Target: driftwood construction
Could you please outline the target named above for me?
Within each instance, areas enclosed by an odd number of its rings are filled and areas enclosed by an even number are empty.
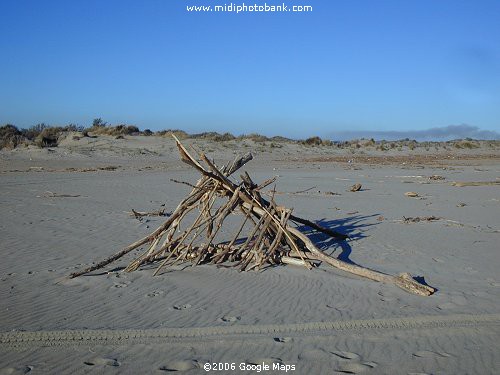
[[[220,169],[201,152],[199,162],[192,156],[174,135],[182,160],[200,172],[201,177],[193,187],[191,193],[182,201],[164,223],[152,233],[106,259],[88,268],[71,274],[71,279],[104,267],[145,244],[149,245],[146,251],[128,264],[124,271],[129,272],[136,270],[142,265],[153,262],[158,264],[154,276],[163,268],[177,263],[190,262],[194,265],[205,263],[219,264],[223,263],[247,271],[281,263],[302,265],[310,269],[315,262],[320,261],[347,272],[384,283],[392,283],[409,292],[426,296],[434,293],[436,289],[419,283],[408,273],[393,276],[345,262],[325,254],[303,233],[290,225],[290,222],[299,223],[344,241],[347,236],[322,227],[317,224],[293,215],[291,209],[277,205],[272,197],[267,201],[261,194],[262,189],[272,183],[274,179],[268,180],[259,185],[255,184],[247,173],[242,174],[240,182],[235,184],[229,177],[253,158],[249,153]],[[240,213],[241,221],[231,240],[217,242],[216,238],[228,216]],[[181,224],[184,220],[190,222],[185,229],[181,230]]]

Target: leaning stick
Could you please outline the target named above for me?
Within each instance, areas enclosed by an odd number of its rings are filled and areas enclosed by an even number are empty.
[[[436,290],[429,286],[418,283],[407,273],[400,274],[399,276],[393,276],[345,262],[327,255],[317,248],[308,237],[298,230],[294,228],[289,228],[291,233],[303,242],[306,247],[317,259],[325,262],[337,268],[350,273],[376,281],[386,283],[392,283],[405,290],[412,293],[424,296],[432,295]]]

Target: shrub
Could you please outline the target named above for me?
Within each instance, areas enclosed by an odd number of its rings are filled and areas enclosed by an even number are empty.
[[[89,134],[87,133],[91,132],[98,135],[109,135],[113,136],[122,135],[129,135],[140,134],[140,130],[137,126],[131,125],[122,124],[115,126],[94,125],[90,128],[85,130],[84,133]],[[93,121],[96,123],[96,120]]]
[[[121,125],[114,126],[110,126],[106,128],[107,132],[106,131],[107,134],[116,136],[119,135],[130,135],[139,134],[140,132],[139,128],[137,127],[138,126],[121,124]]]
[[[270,139],[273,141],[278,142],[296,142],[292,140],[292,139],[281,136],[274,136]]]
[[[48,128],[48,126],[44,123],[40,123],[38,124],[33,126],[27,129],[23,129],[22,132],[24,137],[31,141],[35,141],[36,138],[41,134],[44,129]]]
[[[316,146],[317,145],[321,145],[323,141],[322,140],[320,137],[316,136],[308,138],[302,142],[306,145]]]
[[[454,144],[455,148],[465,148],[469,149],[478,148],[479,146],[476,142],[467,140],[462,140],[464,141],[457,142]]]
[[[242,139],[247,139],[251,140],[255,142],[263,142],[271,140],[267,137],[256,133],[252,133],[247,135],[242,135],[239,137],[237,138]]]
[[[58,147],[59,141],[61,134],[66,129],[59,127],[45,127],[35,139],[35,144],[40,147],[44,148],[45,147]]]
[[[22,142],[24,137],[17,127],[11,124],[6,124],[0,128],[0,149],[7,148],[12,149],[18,146]]]
[[[215,136],[214,136],[213,140],[217,142],[221,142],[233,140],[235,139],[235,136],[230,133],[227,132],[223,134],[222,135],[218,134]]]
[[[200,133],[197,133],[189,135],[187,135],[191,138],[196,139],[207,139],[212,140],[216,137],[221,135],[220,134],[216,132],[204,132]]]
[[[171,137],[171,134],[174,134],[179,140],[185,139],[189,137],[189,134],[186,132],[182,130],[176,129],[172,130],[168,129],[169,130],[164,130],[156,132],[157,135],[167,137]]]
[[[92,124],[92,128],[97,128],[104,127],[108,124],[100,118],[95,118],[97,119],[94,119]]]
[[[64,129],[65,131],[78,132],[82,132],[84,131],[84,127],[79,125],[73,124],[68,124]]]
[[[146,129],[143,131],[143,135],[146,136],[150,136],[154,134],[150,129]]]

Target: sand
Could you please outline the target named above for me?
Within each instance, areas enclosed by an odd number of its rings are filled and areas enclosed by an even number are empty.
[[[173,141],[165,138],[140,136],[118,141],[111,137],[73,141],[70,136],[55,149],[26,148],[0,151],[0,256],[0,374],[33,373],[162,373],[177,370],[187,374],[206,373],[203,367],[207,363],[228,368],[220,373],[260,373],[473,374],[500,374],[500,278],[498,270],[500,263],[500,185],[454,186],[453,182],[497,182],[500,177],[500,151],[492,148],[408,152],[351,151],[283,143],[273,147],[249,141],[214,142],[185,140],[213,156],[218,163],[232,159],[237,152],[253,151],[255,159],[245,168],[257,182],[278,175],[276,201],[293,208],[296,214],[350,234],[351,241],[339,243],[318,235],[310,236],[320,248],[332,255],[387,273],[411,272],[439,290],[431,298],[411,295],[398,288],[349,275],[324,264],[311,271],[293,266],[269,268],[263,272],[243,273],[213,266],[177,267],[152,277],[153,265],[128,274],[119,271],[133,255],[99,272],[69,280],[64,276],[109,255],[155,229],[166,218],[149,216],[140,221],[128,215],[128,210],[151,211],[162,209],[171,211],[190,189],[169,179],[196,182],[197,173],[179,161]],[[359,192],[348,191],[356,182],[363,185]],[[406,197],[406,192],[416,192],[418,197]]]

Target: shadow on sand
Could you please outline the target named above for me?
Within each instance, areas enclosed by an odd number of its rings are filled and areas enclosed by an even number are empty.
[[[317,224],[328,229],[342,233],[349,236],[349,240],[339,240],[331,237],[323,233],[315,231],[304,225],[298,226],[297,229],[306,234],[311,241],[316,245],[316,247],[331,256],[338,248],[342,251],[336,258],[345,262],[356,265],[356,263],[350,260],[350,256],[352,249],[349,242],[358,240],[367,237],[364,233],[367,228],[379,224],[368,219],[380,216],[380,214],[373,214],[371,215],[356,215],[334,220],[323,219],[316,221]]]

